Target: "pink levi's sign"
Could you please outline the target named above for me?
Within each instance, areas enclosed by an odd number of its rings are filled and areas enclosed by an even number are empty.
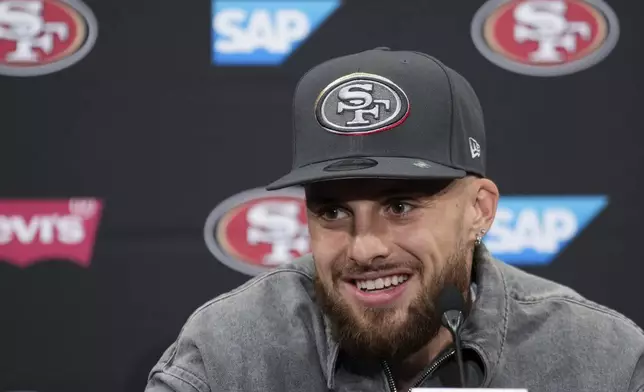
[[[102,211],[102,202],[96,199],[76,199],[52,199],[0,200],[0,260],[25,268],[38,262],[46,260],[67,260],[75,263],[82,267],[89,267],[91,260],[97,231]]]

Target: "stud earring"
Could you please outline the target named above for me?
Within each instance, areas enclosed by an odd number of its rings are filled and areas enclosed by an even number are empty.
[[[475,244],[476,245],[480,245],[482,243],[482,239],[486,231],[485,229],[481,229],[479,234],[476,235]]]

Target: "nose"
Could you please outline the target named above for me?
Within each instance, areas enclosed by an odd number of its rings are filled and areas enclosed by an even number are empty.
[[[373,233],[366,233],[364,234],[356,235],[352,240],[349,250],[349,258],[359,265],[368,265],[372,263],[374,259],[380,258],[385,259],[390,255],[390,247],[386,244],[384,240]]]

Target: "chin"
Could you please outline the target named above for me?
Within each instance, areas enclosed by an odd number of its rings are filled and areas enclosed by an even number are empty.
[[[409,313],[408,306],[400,304],[394,307],[383,308],[365,307],[361,305],[356,305],[352,306],[353,317],[361,323],[366,328],[377,326],[385,326],[388,328],[397,328],[405,324],[409,317]]]

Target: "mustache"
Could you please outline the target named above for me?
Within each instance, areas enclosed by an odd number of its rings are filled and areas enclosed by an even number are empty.
[[[361,265],[354,262],[336,263],[333,269],[333,277],[338,278],[347,275],[357,275],[372,272],[377,272],[390,270],[398,268],[404,268],[423,273],[423,265],[420,261],[410,260],[398,261],[396,262],[383,260],[385,261],[375,261],[367,265]]]

